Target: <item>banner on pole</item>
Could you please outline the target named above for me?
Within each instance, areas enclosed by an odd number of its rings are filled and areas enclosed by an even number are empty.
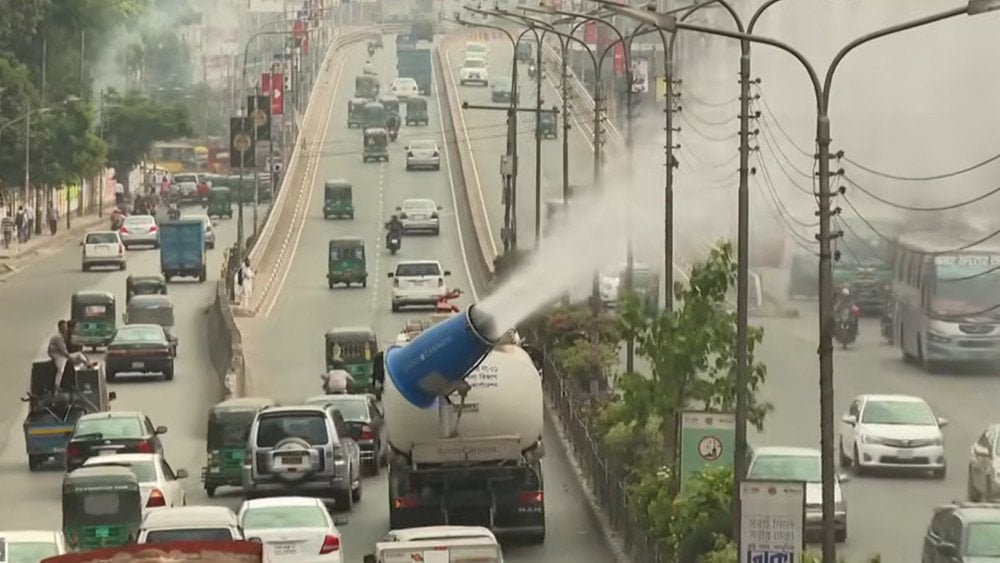
[[[614,45],[613,55],[614,59],[613,64],[615,74],[620,75],[624,73],[626,68],[626,59],[624,42],[623,44],[619,39]]]
[[[797,563],[801,561],[804,544],[805,494],[805,482],[760,481],[747,480],[740,482],[741,516],[741,532],[739,540],[740,563]]]
[[[733,467],[735,440],[735,416],[731,413],[686,411],[681,413],[680,436],[680,466],[681,490],[692,476],[709,467]]]
[[[270,140],[271,126],[271,103],[268,95],[250,95],[247,103],[248,111],[248,115],[253,119],[257,141],[266,140]]]
[[[271,73],[267,72],[263,72],[261,76],[260,87],[260,91],[266,93],[270,93],[272,88],[271,83]]]
[[[283,74],[279,72],[273,72],[271,75],[271,82],[269,91],[271,108],[270,115],[273,116],[283,115],[283,96],[285,89],[285,78]]]
[[[230,120],[230,166],[232,169],[245,168],[253,168],[255,165],[255,144],[253,138],[253,128],[254,126],[252,117],[232,117]]]
[[[644,58],[635,58],[632,62],[631,74],[632,84],[632,93],[639,94],[648,92],[649,88],[648,82],[649,78],[648,68],[649,68],[648,60]]]

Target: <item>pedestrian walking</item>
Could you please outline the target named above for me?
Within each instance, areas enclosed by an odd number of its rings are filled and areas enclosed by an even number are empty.
[[[115,202],[117,207],[123,207],[125,203],[125,190],[124,185],[118,179],[116,175],[116,181],[114,189],[115,195]]]
[[[250,298],[252,294],[254,273],[251,267],[249,258],[246,258],[243,264],[237,272],[237,283],[239,290],[239,302],[241,307],[248,307],[250,302]]]
[[[3,208],[2,213],[2,218],[0,218],[0,234],[2,234],[2,244],[5,249],[10,248],[10,246],[13,241],[16,228],[14,219],[6,208]]]
[[[25,241],[30,240],[30,239],[34,233],[35,223],[36,218],[35,215],[35,210],[31,204],[27,203],[24,207],[25,211],[26,224],[25,233]]]
[[[48,205],[47,216],[47,221],[51,236],[55,236],[58,230],[59,214],[58,210],[54,202],[50,202]]]

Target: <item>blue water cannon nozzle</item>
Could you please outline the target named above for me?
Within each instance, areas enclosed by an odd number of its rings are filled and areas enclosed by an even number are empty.
[[[401,395],[415,407],[426,408],[433,406],[439,398],[455,391],[466,377],[473,371],[498,342],[503,333],[497,326],[493,316],[473,305],[462,313],[453,316],[426,330],[405,345],[389,347],[385,359],[386,371]]]

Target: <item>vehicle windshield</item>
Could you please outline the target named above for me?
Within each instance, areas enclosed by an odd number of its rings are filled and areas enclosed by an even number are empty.
[[[233,411],[231,412],[214,412],[210,414],[208,428],[208,447],[213,450],[226,448],[237,449],[242,449],[246,446],[247,434],[255,416],[255,411]]]
[[[177,184],[182,183],[197,183],[198,181],[197,176],[193,174],[178,174],[173,177],[173,183]]]
[[[336,247],[336,246],[330,249],[330,256],[332,260],[348,260],[352,259],[357,260],[364,260],[364,250],[363,246],[345,247]]]
[[[4,560],[8,563],[36,563],[42,560],[59,554],[58,547],[54,542],[7,542],[7,558]]]
[[[437,150],[436,142],[429,140],[415,140],[410,143],[410,148],[416,150]]]
[[[245,530],[277,529],[284,528],[327,528],[329,524],[324,510],[317,506],[275,506],[248,509],[244,515],[242,525]]]
[[[177,529],[149,531],[146,535],[145,543],[165,543],[181,541],[221,541],[232,540],[233,536],[231,532],[228,528],[192,528],[188,529]]]
[[[130,327],[126,326],[118,330],[113,341],[120,343],[157,343],[164,341],[164,335],[162,329],[144,326],[145,327]]]
[[[162,326],[174,326],[175,322],[173,309],[170,307],[163,306],[161,307],[129,307],[128,315],[130,323],[149,324],[154,324]]]
[[[469,68],[480,69],[486,67],[486,62],[481,59],[466,59],[463,65],[465,68]]]
[[[763,455],[755,458],[749,472],[749,478],[767,480],[817,482],[821,482],[821,465],[819,456],[801,455],[792,456],[770,455]]]
[[[82,436],[98,434],[104,439],[129,438],[141,438],[143,434],[142,426],[138,418],[130,417],[115,417],[105,418],[86,419],[80,420],[73,435],[78,436]]]
[[[334,399],[328,403],[338,410],[346,421],[359,421],[366,422],[370,419],[367,405],[364,400],[352,399]]]
[[[441,270],[438,264],[434,263],[404,263],[397,266],[395,277],[440,276]]]
[[[328,440],[326,421],[326,416],[318,413],[314,414],[284,414],[261,417],[257,433],[257,446],[268,448],[273,447],[278,443],[288,438],[299,438],[314,446],[326,444]]]
[[[144,461],[136,460],[127,462],[111,460],[105,461],[101,458],[91,458],[98,463],[85,463],[86,467],[100,466],[103,467],[112,466],[125,467],[131,471],[135,476],[138,482],[143,483],[158,482],[158,476],[154,465],[152,461]]]
[[[866,424],[911,425],[931,426],[938,424],[928,405],[922,402],[912,401],[872,401],[865,404],[862,415],[861,422]]]
[[[467,44],[465,49],[467,52],[484,53],[488,51],[488,49],[485,45],[481,44],[473,43],[469,43],[471,44]]]
[[[118,244],[118,236],[114,233],[92,233],[87,235],[85,244]]]
[[[967,532],[966,546],[963,554],[974,557],[995,558],[1000,558],[1000,522],[983,522],[981,523],[973,523],[968,527]]]
[[[876,234],[870,233],[870,229],[860,230],[855,226],[850,229],[844,229],[844,234],[837,244],[837,248],[842,254],[837,266],[848,268],[868,268],[889,267],[886,260],[887,250],[885,241]]]
[[[932,312],[943,315],[956,315],[979,314],[990,316],[1000,316],[1000,311],[993,310],[997,302],[997,297],[1000,293],[1000,268],[1000,256],[996,255],[953,255],[935,257],[936,282],[931,306]]]
[[[371,362],[375,352],[369,340],[360,341],[356,340],[339,340],[335,339],[329,343],[328,355],[334,359],[339,359],[349,364]]]
[[[422,212],[429,213],[436,210],[436,206],[433,201],[425,200],[409,200],[403,203],[402,208],[404,212],[412,213],[415,212]]]

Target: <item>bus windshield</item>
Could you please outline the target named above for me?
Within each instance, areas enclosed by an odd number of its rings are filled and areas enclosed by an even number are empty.
[[[935,257],[936,281],[934,295],[931,305],[932,312],[942,315],[960,315],[979,314],[992,317],[1000,317],[1000,309],[993,309],[1000,300],[1000,255],[948,255]]]

